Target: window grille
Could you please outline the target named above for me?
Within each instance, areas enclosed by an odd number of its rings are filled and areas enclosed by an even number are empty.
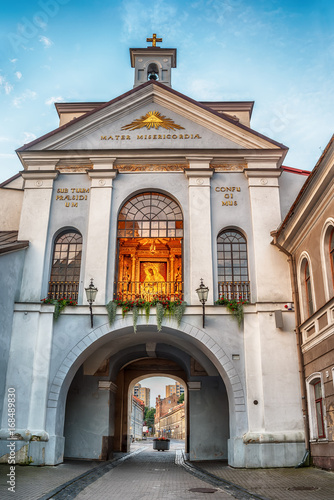
[[[250,291],[248,269],[247,242],[244,236],[239,231],[233,230],[225,230],[219,234],[217,241],[218,273],[218,288],[219,298],[223,297],[229,300],[237,299],[248,301],[250,300]]]
[[[72,232],[61,233],[55,241],[49,287],[48,297],[52,299],[58,299],[62,298],[67,299],[71,298],[77,301],[78,297],[78,293],[80,277],[80,271],[82,251],[82,238],[81,234],[75,231],[70,231]]]
[[[118,238],[146,238],[183,237],[183,218],[181,210],[177,203],[167,196],[160,193],[150,192],[146,192],[137,195],[128,200],[122,208],[118,218]]]

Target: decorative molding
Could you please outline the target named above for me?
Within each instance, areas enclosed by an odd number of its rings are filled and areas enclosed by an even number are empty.
[[[150,171],[183,171],[187,164],[151,164],[147,165],[135,164],[127,165],[129,164],[121,164],[119,165],[115,165],[115,168],[121,172],[125,172],[127,171],[131,172]]]
[[[117,391],[117,385],[110,381],[108,381],[100,380],[98,383],[98,389],[101,390],[107,390],[113,393],[116,393]]]
[[[245,163],[233,163],[235,164],[230,163],[218,164],[211,163],[209,168],[214,168],[215,172],[234,171],[242,171],[247,168],[249,166]]]
[[[62,174],[67,173],[86,173],[88,169],[89,170],[92,170],[94,166],[87,164],[83,165],[79,165],[67,166],[60,165],[62,166],[57,166],[57,170]]]

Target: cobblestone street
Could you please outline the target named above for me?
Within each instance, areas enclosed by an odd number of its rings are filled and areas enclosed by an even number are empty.
[[[56,466],[36,467],[16,466],[16,490],[14,494],[7,490],[6,479],[8,466],[0,466],[0,499],[39,500],[99,499],[124,500],[141,500],[149,498],[153,500],[178,500],[189,499],[193,500],[205,498],[210,493],[214,499],[230,500],[235,498],[241,500],[333,500],[334,478],[333,473],[311,468],[293,469],[234,469],[221,462],[198,462],[191,464],[184,460],[183,445],[182,441],[172,441],[170,451],[160,452],[152,450],[152,441],[133,443],[130,454],[117,454],[114,461],[109,462],[85,461],[67,461],[63,464]]]

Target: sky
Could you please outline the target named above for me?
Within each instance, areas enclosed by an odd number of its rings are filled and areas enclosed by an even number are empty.
[[[334,3],[330,0],[181,0],[120,0],[19,0],[15,2],[0,2],[0,183],[23,169],[15,152],[17,148],[56,128],[59,124],[54,102],[108,101],[133,88],[134,75],[130,63],[129,48],[147,47],[146,39],[154,33],[163,38],[162,47],[177,48],[178,63],[172,74],[172,85],[174,89],[194,99],[202,101],[255,101],[251,128],[289,147],[285,165],[311,171],[334,131]]]

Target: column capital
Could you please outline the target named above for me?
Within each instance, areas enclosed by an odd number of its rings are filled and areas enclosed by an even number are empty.
[[[213,170],[195,169],[191,169],[193,170],[185,170],[185,174],[188,179],[189,185],[189,187],[210,187],[210,180],[213,175]]]
[[[44,189],[53,187],[53,182],[58,176],[60,172],[52,170],[51,171],[43,170],[31,170],[29,171],[25,171],[21,172],[22,177],[25,181],[24,188],[27,189],[37,189],[42,188]]]
[[[116,161],[116,157],[90,157],[90,161],[92,162],[94,170],[98,169],[99,170],[108,170],[113,169],[114,162]]]
[[[51,158],[53,159],[47,158],[24,158],[25,171],[52,171],[56,170],[56,164],[58,163],[59,159],[60,158]]]
[[[191,169],[195,169],[199,168],[203,169],[209,169],[210,167],[210,162],[212,161],[213,157],[203,156],[197,156],[193,155],[195,156],[187,156],[186,159],[188,161],[190,170]]]
[[[98,389],[101,390],[107,390],[113,393],[116,393],[117,391],[117,385],[110,381],[100,380],[99,379],[98,385]]]
[[[259,169],[255,168],[253,169],[245,169],[244,172],[245,177],[248,179],[248,185],[254,187],[278,187],[278,179],[281,174],[281,170],[265,169]]]
[[[98,188],[103,188],[112,187],[113,181],[116,178],[118,171],[113,169],[114,170],[95,169],[97,170],[87,170],[88,175],[91,180],[91,187]]]

